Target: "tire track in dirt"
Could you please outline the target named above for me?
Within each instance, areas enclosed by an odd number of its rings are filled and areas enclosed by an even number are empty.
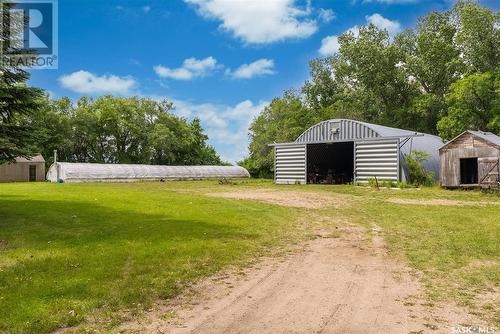
[[[339,238],[332,238],[322,230],[316,239],[307,241],[300,250],[285,258],[265,259],[256,266],[246,269],[244,276],[236,274],[220,275],[202,281],[193,288],[194,294],[190,297],[180,296],[147,315],[148,321],[127,323],[121,327],[122,332],[172,333],[411,333],[450,333],[450,327],[465,323],[482,324],[464,310],[447,306],[443,312],[437,307],[431,308],[421,297],[421,289],[413,271],[388,257],[378,226],[373,229],[373,238],[367,238],[367,232],[359,227],[344,224]],[[175,311],[176,317],[172,319],[164,319],[162,313]]]

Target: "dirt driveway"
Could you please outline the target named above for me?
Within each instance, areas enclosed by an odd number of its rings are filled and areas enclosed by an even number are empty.
[[[417,273],[388,256],[380,231],[376,226],[371,232],[345,222],[340,224],[338,238],[324,231],[317,231],[317,237],[306,242],[290,255],[284,258],[265,258],[252,267],[241,271],[219,274],[197,284],[186,293],[146,314],[141,322],[125,323],[120,329],[124,332],[173,333],[406,333],[452,333],[452,326],[467,324],[482,325],[481,321],[468,314],[466,310],[450,305],[430,306],[422,296]],[[263,199],[263,194],[248,197]],[[273,192],[272,201],[276,202],[276,196]]]
[[[420,323],[420,307],[411,309],[404,306],[406,299],[418,292],[418,287],[404,269],[388,262],[382,249],[375,244],[359,246],[365,242],[358,231],[351,227],[347,238],[331,238],[326,235],[320,236],[306,244],[304,249],[281,263],[267,263],[254,271],[249,272],[246,280],[228,281],[233,288],[228,290],[225,286],[213,287],[211,292],[205,295],[209,298],[192,309],[179,312],[181,321],[168,327],[170,333],[407,333],[411,331],[425,330],[426,326]]]
[[[380,236],[365,245],[360,233],[351,227],[346,238],[330,238],[326,234],[306,243],[303,249],[284,260],[266,259],[257,266],[241,272],[215,276],[198,284],[188,293],[149,313],[141,323],[127,323],[121,328],[123,332],[150,333],[370,333],[452,333],[451,327],[461,324],[482,324],[461,309],[448,305],[434,307],[428,306],[422,297],[419,285],[409,269],[390,260],[386,254]]]
[[[287,191],[280,190],[262,189],[264,190],[259,190],[228,192],[209,193],[208,196],[233,199],[248,200],[254,200],[288,207],[292,207],[312,209],[323,208],[327,207],[338,208],[344,207],[349,201],[348,196],[336,196],[333,194],[322,194],[311,192]]]

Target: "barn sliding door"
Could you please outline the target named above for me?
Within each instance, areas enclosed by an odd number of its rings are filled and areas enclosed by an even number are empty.
[[[305,143],[300,145],[275,146],[275,183],[280,184],[285,184],[306,183],[306,147]]]
[[[355,142],[355,155],[354,159],[355,181],[360,182],[366,182],[371,178],[377,178],[378,180],[397,181],[399,180],[399,139],[384,140],[374,140]]]

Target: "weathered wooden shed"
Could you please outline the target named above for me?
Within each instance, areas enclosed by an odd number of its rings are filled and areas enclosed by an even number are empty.
[[[0,166],[0,182],[36,182],[45,181],[45,161],[42,155],[37,155],[28,159],[21,157],[17,157],[14,162],[5,163]]]
[[[500,158],[500,137],[492,133],[486,132],[468,130],[448,142],[439,149],[440,157],[440,182],[441,186],[449,188],[494,187],[500,186],[499,174],[500,170],[499,162]]]

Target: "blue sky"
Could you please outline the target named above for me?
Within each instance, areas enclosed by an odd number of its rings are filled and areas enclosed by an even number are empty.
[[[59,0],[59,68],[55,70],[32,70],[31,84],[46,89],[55,98],[67,96],[75,100],[84,95],[97,96],[105,94],[124,96],[135,95],[169,99],[174,102],[177,114],[188,118],[199,117],[213,145],[225,160],[233,162],[242,159],[247,153],[249,122],[274,98],[290,87],[300,87],[308,75],[308,62],[313,58],[333,53],[337,48],[336,37],[349,29],[355,33],[359,26],[371,22],[393,34],[415,24],[416,18],[434,10],[445,10],[452,6],[453,1],[399,0],[298,1],[287,0],[108,0]],[[485,0],[480,3],[498,11],[500,2],[496,0]]]

